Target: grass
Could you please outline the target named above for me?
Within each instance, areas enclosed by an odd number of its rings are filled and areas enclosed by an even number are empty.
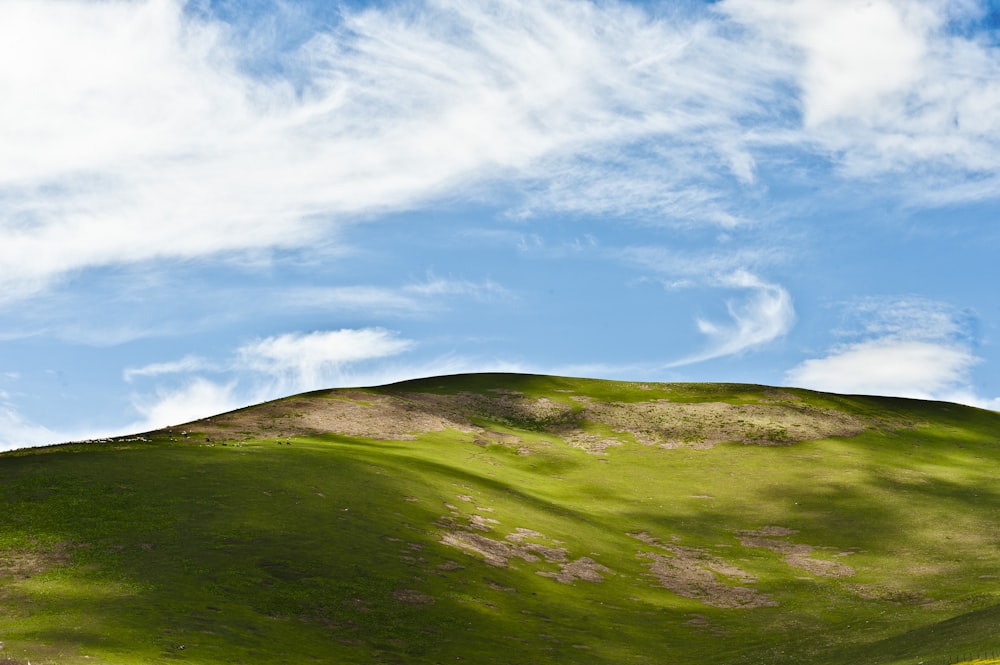
[[[395,441],[313,432],[275,438],[238,435],[182,438],[176,428],[136,440],[70,445],[0,454],[0,656],[24,663],[434,663],[725,664],[908,665],[994,662],[1000,653],[1000,488],[996,487],[1000,414],[939,403],[783,391],[803,404],[873,419],[857,436],[764,447],[733,442],[664,450],[619,433],[620,444],[597,456],[568,446],[561,439],[566,423],[481,411],[468,417],[493,431],[518,435],[531,454],[452,428]],[[581,409],[580,395],[602,401],[758,404],[775,398],[764,386],[635,384],[515,375],[473,375],[422,380],[370,391],[375,396],[498,394],[496,388]],[[472,534],[493,542],[506,556],[504,565],[490,565],[482,553],[447,544],[448,534]],[[605,567],[602,581],[556,581],[563,564],[585,558]],[[734,586],[753,590],[772,604],[748,608],[719,607],[710,593],[727,595]],[[650,568],[657,555],[673,573],[666,589]],[[534,532],[520,540],[550,549],[518,550],[518,528]],[[788,535],[746,536],[770,526],[784,527]],[[547,560],[537,552],[560,549],[566,561]],[[581,423],[604,436],[616,434],[601,423]],[[851,575],[829,575],[841,563]],[[807,550],[804,564],[788,553]],[[318,403],[340,393],[310,395]]]

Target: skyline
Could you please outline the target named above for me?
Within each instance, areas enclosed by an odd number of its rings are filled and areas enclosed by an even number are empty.
[[[515,371],[643,381],[724,381],[947,400],[1000,410],[1000,303],[995,292],[1000,231],[1000,7],[996,2],[779,0],[640,3],[536,0],[351,3],[179,0],[7,0],[0,13],[0,449],[148,430],[311,389],[380,384],[408,378],[471,371]]]

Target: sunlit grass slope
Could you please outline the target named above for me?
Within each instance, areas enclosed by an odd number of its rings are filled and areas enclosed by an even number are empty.
[[[1000,651],[1000,414],[950,404],[826,394],[743,385],[639,384],[516,375],[469,375],[416,381],[374,389],[312,393],[137,437],[0,454],[0,663],[233,663],[720,664],[886,664],[994,662]]]

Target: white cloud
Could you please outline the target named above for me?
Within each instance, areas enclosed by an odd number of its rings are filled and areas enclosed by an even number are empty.
[[[382,361],[412,349],[415,343],[389,331],[376,328],[365,328],[305,333],[290,333],[263,338],[239,346],[228,361],[213,363],[196,356],[188,356],[180,360],[127,369],[124,373],[126,380],[138,377],[160,377],[170,374],[180,375],[181,383],[172,387],[159,386],[151,393],[138,393],[132,396],[133,407],[142,417],[124,431],[145,431],[198,419],[222,412],[303,391],[347,385],[353,377],[368,378],[382,374],[392,376],[401,373],[383,365],[371,366],[372,361]],[[211,380],[197,374],[206,369],[226,377],[220,381]],[[413,376],[403,369],[402,374]]]
[[[236,351],[238,368],[272,377],[295,391],[325,388],[336,382],[345,367],[366,361],[384,358],[402,353],[413,348],[414,342],[400,338],[390,331],[374,328],[315,332],[307,334],[290,333],[266,338],[243,345]]]
[[[37,423],[25,417],[12,405],[0,404],[0,451],[42,446],[114,436],[142,431],[136,424],[123,427],[89,427],[83,426],[73,429],[53,429]]]
[[[253,53],[226,25],[185,14],[181,0],[106,1],[8,0],[0,10],[0,145],[0,279],[7,299],[39,290],[53,279],[92,266],[305,245],[328,231],[331,223],[462,192],[477,182],[503,179],[538,184],[545,206],[580,206],[578,195],[606,175],[650,171],[655,179],[616,201],[603,195],[584,206],[597,211],[655,208],[659,214],[724,216],[718,195],[693,194],[692,179],[751,179],[751,167],[734,114],[753,113],[772,92],[747,74],[754,58],[718,36],[710,24],[680,17],[660,21],[629,5],[574,2],[430,2],[409,8],[343,12],[343,23],[332,32],[316,34],[299,52],[282,54],[289,76],[256,78],[240,67]],[[630,155],[631,146],[652,138],[660,148],[643,156]]]
[[[43,426],[28,422],[10,407],[0,405],[0,451],[49,444],[54,443],[58,441],[56,433]]]
[[[259,44],[205,14],[185,12],[183,0],[5,0],[0,9],[0,246],[0,291],[5,299],[21,298],[88,267],[307,246],[341,223],[442,198],[480,197],[501,182],[527,194],[513,206],[525,215],[553,209],[658,222],[741,223],[738,195],[755,185],[758,159],[788,148],[835,159],[852,176],[866,178],[909,170],[908,194],[930,202],[995,196],[1000,160],[1000,50],[979,38],[949,32],[950,21],[970,20],[973,5],[931,0],[724,0],[711,13],[655,15],[631,4],[530,0],[460,2],[443,0],[342,12],[342,22],[291,52],[267,54],[282,64],[265,75],[251,73]],[[786,92],[800,90],[802,128]]]
[[[221,384],[200,377],[196,377],[181,388],[170,390],[159,390],[154,395],[138,396],[133,397],[133,406],[141,414],[142,419],[124,428],[124,432],[138,433],[184,423],[225,412],[247,405],[235,392],[236,382]]]
[[[441,278],[431,275],[424,281],[407,284],[402,288],[405,292],[424,297],[455,296],[464,296],[479,300],[486,301],[510,298],[511,294],[506,288],[491,280],[480,282],[448,278]]]
[[[967,348],[940,342],[905,340],[889,337],[834,348],[826,357],[806,360],[788,372],[786,377],[793,385],[837,393],[859,393],[932,399],[954,390],[968,380],[968,371],[978,361]]]
[[[814,127],[838,118],[863,118],[872,114],[885,96],[905,89],[919,78],[929,21],[935,17],[917,3],[902,4],[886,0],[803,0],[792,2],[777,0],[728,0],[722,4],[722,10],[742,23],[757,26],[770,37],[784,41],[805,54],[799,75],[805,126]]]
[[[980,397],[972,385],[971,371],[981,360],[973,353],[967,323],[968,315],[944,303],[922,298],[909,296],[897,298],[881,297],[864,299],[848,306],[853,330],[838,331],[840,335],[852,334],[860,340],[834,346],[823,357],[807,359],[786,373],[786,380],[796,386],[837,393],[885,395],[951,401],[992,409],[1000,408],[1000,399]]]
[[[382,363],[362,368],[349,364],[341,364],[335,374],[328,373],[322,386],[315,383],[315,374],[293,368],[294,378],[279,377],[283,372],[276,369],[265,369],[263,375],[244,382],[234,379],[224,383],[196,377],[173,389],[160,389],[152,394],[133,396],[133,407],[143,416],[140,420],[118,430],[116,434],[143,432],[184,423],[303,391],[320,388],[375,386],[423,377],[472,372],[527,372],[523,365],[501,361],[487,361],[451,356],[443,356],[421,363]],[[309,342],[284,340],[270,345],[272,349],[278,346],[300,346],[300,352],[286,351],[263,353],[271,359],[277,356],[291,356],[297,359],[311,351],[302,348],[310,346]],[[0,410],[0,445],[2,440],[3,412]],[[41,437],[45,443],[67,440]],[[313,368],[316,373],[323,374],[324,368]],[[374,356],[363,354],[367,360]],[[383,350],[382,358],[389,354]]]
[[[980,33],[953,29],[977,21],[986,7],[977,2],[940,0],[725,0],[717,6],[723,14],[752,31],[754,48],[772,51],[791,67],[788,80],[799,89],[803,127],[784,136],[789,143],[830,155],[849,177],[866,179],[906,172],[906,181],[893,180],[895,191],[910,204],[935,205],[957,200],[995,198],[1000,162],[1000,91],[1000,50]],[[778,137],[762,137],[764,144]]]
[[[749,290],[752,294],[741,302],[729,301],[727,307],[731,321],[724,323],[717,323],[703,319],[697,321],[698,329],[712,340],[711,345],[704,351],[684,359],[670,363],[668,367],[675,367],[740,353],[766,344],[786,334],[795,322],[795,312],[790,294],[782,286],[766,282],[748,271],[739,270],[730,274],[717,278],[717,286]]]

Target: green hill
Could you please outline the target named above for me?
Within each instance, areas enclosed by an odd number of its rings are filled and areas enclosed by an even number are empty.
[[[632,383],[496,374],[434,378],[376,388],[314,392],[139,436],[0,454],[0,663],[339,663],[614,664],[931,665],[1000,657],[1000,414],[946,403],[838,395],[749,385]]]

